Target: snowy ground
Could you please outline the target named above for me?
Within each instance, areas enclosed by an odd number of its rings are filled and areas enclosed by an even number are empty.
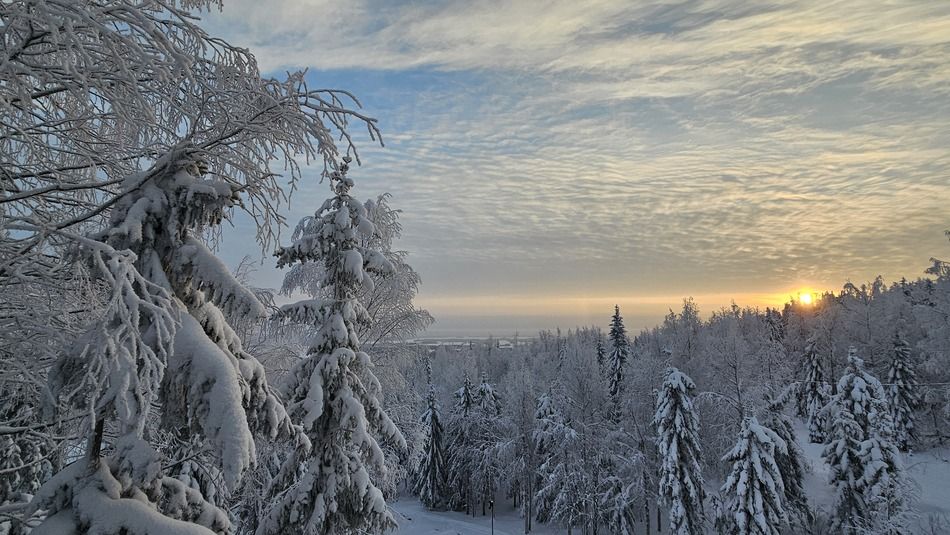
[[[518,535],[524,533],[524,521],[508,502],[503,509],[500,503],[496,514],[493,531],[490,516],[481,516],[473,517],[455,512],[429,512],[414,496],[403,496],[399,501],[390,504],[394,511],[399,527],[395,534],[402,535],[488,535],[493,533],[496,535]],[[556,531],[549,526],[535,524],[531,534],[544,535],[552,534]]]
[[[950,533],[950,448],[905,455],[904,459],[906,471],[919,488],[916,506],[921,522],[920,533]],[[400,500],[391,504],[399,524],[398,535],[484,535],[493,533],[489,516],[471,517],[459,512],[428,512],[414,496],[403,496]],[[828,470],[821,457],[822,446],[807,442],[807,432],[802,425],[796,428],[799,442],[813,470],[806,477],[805,487],[811,506],[829,510],[833,500],[832,488],[827,484]],[[494,535],[516,535],[524,533],[523,520],[509,503],[499,504],[494,525]],[[534,524],[531,534],[546,535],[565,532],[554,526]]]

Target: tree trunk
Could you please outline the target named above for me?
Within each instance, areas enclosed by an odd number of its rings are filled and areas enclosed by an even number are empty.
[[[99,467],[100,455],[103,433],[104,433],[104,418],[99,417],[96,422],[93,435],[89,438],[87,455],[88,465],[89,472],[95,471]]]

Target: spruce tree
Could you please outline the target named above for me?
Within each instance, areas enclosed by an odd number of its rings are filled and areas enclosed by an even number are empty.
[[[374,233],[374,226],[366,216],[365,206],[349,194],[354,182],[347,175],[349,161],[345,160],[329,178],[334,196],[323,203],[314,216],[303,220],[295,232],[293,245],[277,250],[278,263],[281,267],[296,262],[323,261],[325,269],[322,284],[329,289],[330,299],[312,299],[281,307],[281,315],[299,322],[311,322],[317,331],[307,355],[292,370],[283,389],[283,397],[293,418],[302,424],[311,447],[299,446],[286,461],[271,490],[276,502],[258,529],[259,535],[290,532],[311,535],[381,532],[397,527],[381,492],[374,483],[372,474],[384,472],[384,455],[374,435],[380,435],[405,450],[405,440],[382,407],[381,388],[373,372],[370,356],[361,350],[356,327],[372,320],[357,297],[361,289],[374,283],[370,272],[384,274],[392,271],[392,264],[378,251],[360,245],[359,236]]]
[[[784,489],[784,500],[786,511],[789,515],[789,520],[797,521],[799,525],[806,525],[812,518],[812,514],[808,504],[804,483],[805,475],[808,469],[808,463],[803,452],[797,442],[791,419],[783,411],[784,400],[782,396],[777,399],[769,400],[764,422],[765,426],[772,430],[786,445],[785,451],[775,451],[775,459],[782,478]]]
[[[455,392],[454,396],[456,400],[455,409],[455,413],[464,417],[468,417],[476,405],[476,394],[472,383],[466,371],[463,378],[463,385]]]
[[[615,305],[615,312],[612,317],[609,338],[611,349],[609,357],[609,394],[614,400],[616,405],[623,388],[624,368],[629,356],[629,345],[625,328],[621,314],[620,316],[619,306]]]
[[[694,382],[676,368],[668,368],[659,396],[653,423],[656,434],[656,444],[660,459],[659,491],[661,501],[670,507],[669,519],[671,533],[679,535],[697,535],[703,533],[703,503],[705,496],[704,484],[701,468],[701,449],[699,443],[699,424],[690,395],[695,388]]]
[[[830,470],[830,482],[835,488],[834,516],[833,524],[842,531],[854,527],[856,522],[866,517],[867,512],[863,495],[858,481],[862,476],[860,451],[862,439],[862,429],[847,406],[837,407],[833,417],[829,439],[822,454]]]
[[[779,454],[787,455],[786,444],[774,431],[759,424],[755,416],[745,416],[741,426],[738,442],[721,460],[732,463],[732,470],[721,490],[729,497],[728,508],[734,520],[734,532],[738,535],[779,535],[787,520],[785,509],[785,491],[781,472],[775,457]]]
[[[416,472],[416,479],[413,489],[425,506],[431,509],[439,508],[443,505],[446,480],[446,465],[443,441],[443,428],[434,385],[431,379],[431,361],[426,361],[429,390],[427,396],[427,408],[421,419],[427,433],[423,455]]]
[[[501,412],[501,400],[494,387],[488,380],[487,373],[482,373],[481,382],[477,391],[477,403],[483,417],[491,419],[500,416]]]
[[[823,410],[828,402],[829,397],[828,393],[830,389],[826,380],[821,357],[818,351],[816,341],[810,341],[806,347],[805,353],[806,376],[802,387],[805,393],[804,399],[806,408],[807,422],[810,443],[824,443],[825,437],[825,431],[827,424],[825,414]]]
[[[893,344],[893,356],[888,374],[888,389],[889,411],[894,425],[894,440],[901,450],[907,450],[910,442],[916,440],[915,425],[915,411],[920,403],[917,379],[910,356],[910,347],[897,332]]]
[[[832,401],[830,407],[833,420],[831,439],[822,454],[830,468],[832,484],[836,487],[836,506],[835,524],[843,531],[855,531],[865,528],[878,507],[879,496],[875,494],[887,488],[888,482],[897,480],[898,458],[891,442],[892,424],[887,409],[886,393],[880,382],[864,370],[864,364],[852,346],[849,351],[847,372],[838,382],[838,393]]]
[[[240,201],[241,187],[230,180],[207,175],[206,151],[185,143],[158,158],[146,172],[129,176],[111,210],[108,227],[84,240],[81,254],[108,281],[111,292],[105,312],[55,363],[49,377],[51,393],[79,405],[90,417],[84,458],[62,470],[38,491],[30,507],[48,511],[48,521],[65,525],[66,519],[110,533],[175,533],[188,529],[190,533],[225,533],[230,527],[228,516],[205,495],[165,472],[164,454],[150,442],[156,430],[146,429],[153,406],[161,409],[160,430],[199,441],[227,488],[235,489],[243,474],[254,462],[256,454],[254,435],[303,437],[267,383],[262,365],[246,351],[229,321],[236,319],[257,320],[265,315],[265,307],[250,290],[241,285],[199,237],[219,226]],[[132,514],[110,514],[106,511],[136,511]]]
[[[864,497],[867,514],[866,525],[877,533],[888,535],[896,535],[906,532],[904,513],[906,503],[904,497],[906,483],[903,476],[903,467],[899,452],[894,440],[894,427],[885,403],[878,401],[876,410],[872,413],[871,420],[872,427],[866,440],[861,443],[859,455],[863,472],[857,484]]]
[[[447,475],[446,505],[453,510],[471,512],[474,505],[474,495],[472,487],[473,453],[473,414],[477,406],[475,390],[466,370],[462,386],[454,393],[455,403],[450,421],[446,451]]]
[[[546,482],[541,470],[546,464],[560,449],[558,438],[563,427],[563,419],[556,409],[551,393],[544,393],[538,399],[535,414],[536,426],[533,432],[533,440],[539,468],[538,475],[538,484],[536,488],[541,489],[545,486]],[[536,521],[544,523],[548,522],[551,515],[552,497],[548,495],[542,495],[540,491],[536,501],[537,505],[535,515]]]
[[[570,527],[576,525],[586,512],[581,490],[584,481],[590,474],[586,472],[587,466],[580,457],[590,452],[580,451],[580,437],[569,421],[564,417],[560,405],[552,395],[544,394],[539,398],[537,411],[538,421],[534,434],[534,439],[540,459],[538,470],[539,485],[536,498],[538,503],[537,518],[539,522],[561,521]]]
[[[848,409],[861,429],[861,440],[867,439],[872,428],[871,418],[874,411],[878,409],[878,402],[886,402],[885,390],[879,380],[865,370],[863,359],[857,356],[856,350],[853,346],[849,348],[848,365],[846,372],[839,381],[837,387],[838,393],[833,401],[834,405],[838,408],[844,407]]]

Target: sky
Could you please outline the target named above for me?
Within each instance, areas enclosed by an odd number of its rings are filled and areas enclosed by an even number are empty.
[[[393,206],[402,209],[403,236],[398,244],[424,281],[417,301],[437,318],[432,335],[530,334],[538,329],[607,323],[616,302],[634,330],[653,325],[690,295],[706,313],[729,304],[774,306],[803,291],[840,289],[844,282],[921,277],[931,257],[950,257],[945,231],[950,225],[950,2],[854,0],[748,1],[441,1],[437,2],[237,0],[202,18],[207,30],[252,51],[268,75],[306,69],[312,85],[352,90],[383,131],[385,147],[375,145],[356,128],[363,165],[350,173],[360,197],[389,192]],[[287,216],[290,222],[312,213],[329,193],[314,168],[307,186],[296,193]],[[233,266],[245,254],[263,257],[246,235],[248,222],[240,220],[224,236],[221,255]],[[256,284],[278,287],[282,275],[267,258],[254,275]]]

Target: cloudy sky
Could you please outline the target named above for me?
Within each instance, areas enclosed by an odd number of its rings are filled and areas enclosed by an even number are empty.
[[[307,68],[314,85],[353,90],[384,131],[385,149],[362,141],[363,166],[352,174],[362,197],[390,191],[394,205],[404,210],[402,243],[424,282],[419,301],[439,319],[434,334],[526,333],[544,327],[605,324],[616,301],[636,328],[652,324],[689,295],[707,312],[735,299],[739,304],[772,305],[803,289],[838,289],[846,281],[920,276],[932,256],[950,256],[943,230],[950,227],[950,2],[854,0],[748,1],[449,1],[410,3],[352,0],[346,2],[237,0],[204,17],[207,29],[253,51],[269,74]],[[233,265],[243,254],[259,255],[240,224],[225,236],[224,255]],[[290,221],[313,211],[328,191],[315,182],[293,199]],[[281,275],[268,260],[257,273],[258,283],[276,287]]]

